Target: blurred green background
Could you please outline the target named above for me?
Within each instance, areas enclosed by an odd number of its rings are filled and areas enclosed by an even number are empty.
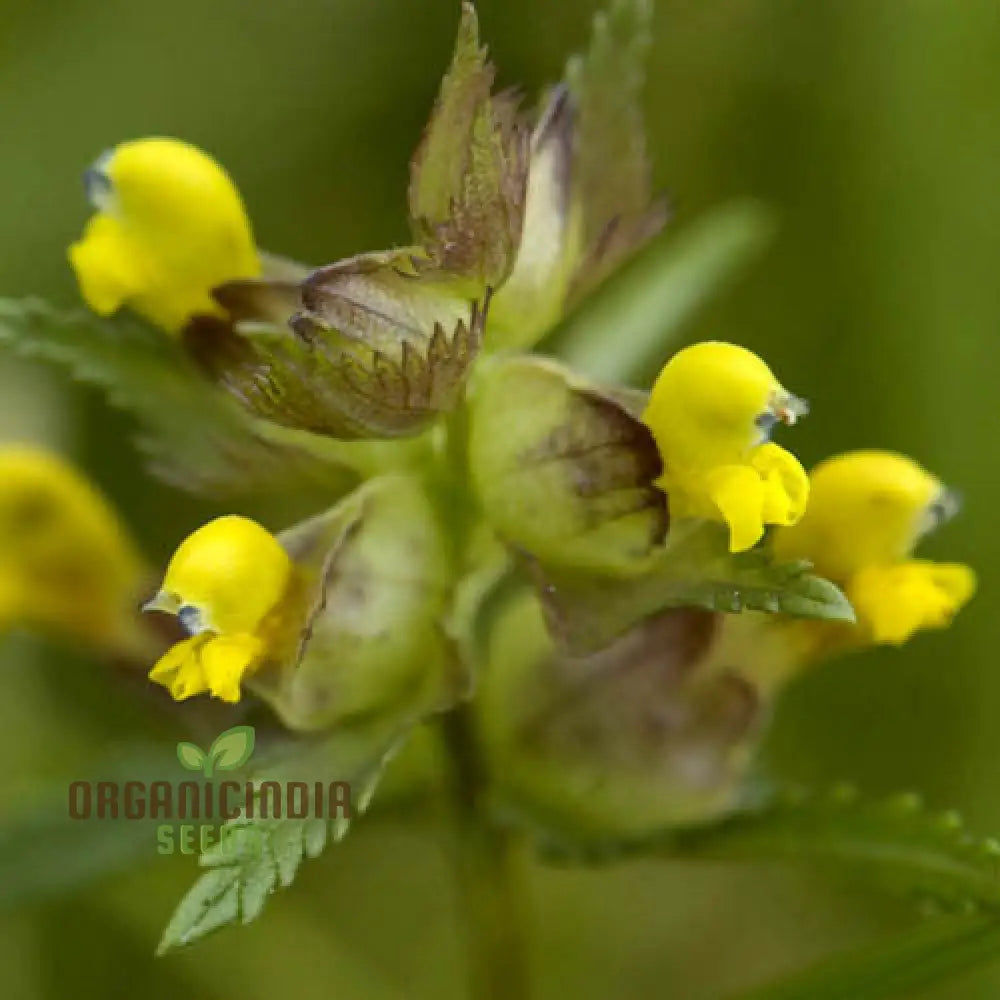
[[[677,229],[732,196],[754,195],[776,208],[782,224],[770,253],[687,328],[689,337],[739,340],[766,356],[785,384],[812,400],[813,414],[794,434],[794,448],[808,462],[845,447],[884,446],[910,452],[966,494],[964,515],[927,547],[931,555],[974,563],[981,575],[981,594],[948,633],[923,635],[901,652],[878,650],[805,677],[781,704],[767,749],[769,767],[779,776],[818,782],[854,777],[867,792],[920,789],[936,807],[956,806],[983,833],[1000,831],[1000,681],[996,595],[1000,480],[996,465],[1000,232],[1000,6],[993,0],[659,0],[646,106],[657,184],[674,196]],[[245,194],[262,246],[316,263],[404,240],[406,167],[450,52],[458,0],[201,0],[34,3],[6,0],[0,44],[1,295],[35,293],[65,305],[77,301],[64,253],[87,214],[79,176],[96,154],[124,137],[170,133],[203,145],[228,166]],[[432,829],[374,817],[316,863],[251,928],[229,930],[177,958],[151,959],[158,932],[195,873],[192,858],[150,863],[61,900],[32,903],[0,916],[0,991],[11,1000],[153,998],[449,998],[463,995],[451,873]],[[906,924],[909,907],[802,871],[643,862],[598,872],[531,870],[535,965],[541,996],[711,998]],[[96,667],[80,654],[15,636],[0,645],[0,810],[7,821],[26,805],[37,782],[70,776],[139,730],[139,721],[95,686]],[[82,463],[117,503],[148,552],[160,560],[213,509],[147,479],[128,440],[129,422],[58,377],[0,358],[0,438],[43,440]],[[533,94],[586,39],[593,0],[480,0],[481,20],[505,84],[521,83]],[[1000,962],[926,996],[995,997],[1000,989]]]

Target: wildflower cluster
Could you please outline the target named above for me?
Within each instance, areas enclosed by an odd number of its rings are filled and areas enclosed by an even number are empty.
[[[145,610],[175,617],[186,636],[161,651],[148,676],[178,700],[205,694],[233,703],[252,691],[291,729],[354,734],[363,719],[367,760],[382,760],[423,718],[472,698],[476,724],[501,796],[592,829],[634,830],[709,818],[734,807],[778,683],[835,649],[905,641],[919,629],[945,626],[975,590],[971,569],[910,559],[917,541],[953,511],[952,494],[914,461],[888,452],[852,453],[823,462],[811,475],[770,434],[808,411],[757,355],[732,343],[698,342],[668,357],[650,392],[595,383],[554,359],[528,352],[662,226],[665,214],[652,195],[631,73],[619,71],[645,45],[647,5],[619,0],[611,19],[600,21],[591,53],[574,61],[537,116],[524,112],[508,92],[497,93],[472,6],[464,5],[455,55],[413,163],[408,197],[413,244],[310,269],[259,251],[236,184],[208,155],[172,138],[134,139],[106,152],[86,174],[94,214],[69,255],[85,302],[100,317],[131,310],[168,342],[156,356],[170,377],[221,416],[203,435],[227,433],[226,455],[247,455],[241,466],[295,493],[303,466],[335,469],[313,518],[274,533],[244,516],[225,516],[197,529],[177,549]],[[56,625],[111,647],[110,634],[136,628],[132,611],[140,564],[120,526],[77,478],[50,460],[10,452],[0,478],[0,616]],[[70,567],[81,571],[72,596],[63,594]]]

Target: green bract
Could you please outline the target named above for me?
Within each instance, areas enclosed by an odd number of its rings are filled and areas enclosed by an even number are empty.
[[[453,703],[466,684],[460,679],[455,654],[439,623],[447,608],[455,573],[443,526],[416,479],[389,474],[372,480],[329,511],[278,536],[303,576],[301,624],[296,629],[299,637],[286,660],[260,672],[252,685],[291,729],[329,729],[379,714],[400,713],[405,728],[416,716]]]

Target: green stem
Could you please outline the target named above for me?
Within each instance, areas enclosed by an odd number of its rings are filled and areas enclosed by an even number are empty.
[[[466,936],[472,1000],[528,1000],[530,993],[523,931],[525,926],[519,898],[514,845],[508,832],[492,823],[482,809],[487,780],[473,730],[468,705],[461,705],[443,716],[442,728],[453,771],[452,801],[456,835],[454,862],[458,878],[463,927]]]

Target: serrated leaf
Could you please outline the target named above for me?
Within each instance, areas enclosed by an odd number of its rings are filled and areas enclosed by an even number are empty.
[[[211,871],[202,876],[171,917],[157,950],[158,955],[183,946],[239,919],[240,911],[240,884],[236,868],[222,867]]]
[[[652,203],[650,170],[640,103],[651,36],[652,0],[612,0],[608,10],[595,16],[590,47],[586,54],[573,58],[566,68],[566,81],[576,107],[576,138],[573,165],[573,202],[580,219],[582,260],[576,269],[569,300],[572,305],[600,283],[621,261],[660,229],[666,219],[663,207]]]
[[[469,686],[441,624],[450,605],[455,572],[445,531],[419,480],[397,474],[372,480],[330,511],[278,536],[299,570],[305,609],[298,646],[286,661],[261,670],[247,683],[293,729],[319,731],[298,758],[255,775],[260,780],[350,783],[352,809],[364,813],[385,766],[419,723],[465,696]],[[224,922],[253,920],[274,887],[290,885],[304,857],[313,857],[346,835],[351,817],[311,812],[311,819],[243,817],[226,824],[224,840],[202,855],[201,865],[226,875],[199,880],[169,925],[161,951],[186,943]],[[220,890],[222,878],[232,893]]]
[[[694,607],[728,613],[755,611],[835,622],[854,622],[854,612],[846,597],[833,583],[810,574],[808,563],[776,564],[764,549],[738,554],[729,553],[725,528],[713,522],[678,522],[666,543],[637,573],[611,575],[581,574],[538,564],[533,568],[550,626],[569,650],[579,654],[597,650],[647,616],[668,607]]]
[[[235,323],[200,321],[185,330],[185,344],[200,366],[250,414],[282,426],[343,439],[392,438],[415,434],[459,403],[467,376],[480,348],[486,303],[466,284],[414,257],[414,250],[361,255],[317,270],[299,287],[247,281],[226,283],[215,292]]]
[[[680,857],[743,860],[773,859],[834,866],[841,871],[855,871],[867,881],[919,899],[928,897],[943,904],[960,908],[969,904],[992,908],[1000,907],[1000,844],[992,838],[975,838],[967,832],[960,817],[952,811],[934,814],[926,810],[919,796],[907,793],[880,800],[864,800],[849,786],[838,786],[826,793],[786,792],[744,813],[738,814],[716,826],[682,832],[662,839],[663,852]]]
[[[248,761],[254,750],[255,738],[255,728],[246,724],[230,728],[222,733],[213,741],[208,754],[212,761],[213,768],[217,770],[234,770],[240,767]]]
[[[339,840],[347,831],[346,816],[324,818],[313,816],[304,819],[240,817],[225,824],[220,841],[202,854],[198,862],[205,870],[178,906],[167,925],[156,953],[160,955],[187,945],[224,926],[238,922],[247,924],[259,916],[272,892],[293,882],[303,858],[316,858],[331,841]],[[397,714],[348,724],[314,745],[295,760],[257,774],[260,780],[319,782],[346,781],[352,785],[352,808],[360,813],[353,791],[355,787],[366,789],[377,779],[423,713],[415,710],[404,718]]]
[[[790,788],[772,788],[747,807],[718,822],[682,829],[666,829],[631,838],[575,839],[566,831],[534,825],[534,835],[542,852],[556,861],[601,864],[634,856],[658,856],[666,859],[746,862],[779,861],[825,867],[840,876],[851,875],[861,884],[875,885],[920,901],[932,900],[944,907],[961,911],[973,907],[1000,910],[1000,841],[972,836],[954,811],[930,812],[916,794],[904,793],[881,799],[865,799],[853,786],[841,784],[822,792]],[[523,818],[529,830],[535,820]]]
[[[582,373],[610,381],[633,382],[651,379],[686,324],[712,299],[725,290],[768,246],[776,228],[773,214],[759,203],[741,200],[716,207],[678,233],[661,237],[644,248],[632,262],[577,313],[559,335],[552,349]]]
[[[0,822],[0,912],[77,890],[114,874],[157,863],[157,828],[163,821],[158,818],[135,818],[100,819],[94,816],[84,822],[73,818],[67,810],[67,787],[71,780],[108,781],[121,785],[135,780],[149,787],[155,782],[172,784],[176,796],[179,782],[201,781],[201,776],[179,769],[176,743],[164,744],[124,744],[65,779],[42,784],[29,799],[6,811]],[[273,743],[266,754],[271,760],[296,759],[301,752],[300,742],[289,740]]]
[[[880,801],[862,800],[850,786],[838,786],[823,794],[791,791],[770,795],[755,806],[714,824],[682,830],[672,829],[635,838],[574,837],[565,826],[554,828],[536,814],[507,813],[507,822],[519,823],[532,835],[545,856],[561,864],[603,864],[635,856],[659,856],[666,859],[744,862],[780,861],[818,865],[861,882],[878,885],[923,901],[930,900],[957,914],[938,916],[909,931],[852,951],[837,954],[783,980],[739,994],[739,1000],[876,1000],[909,996],[916,990],[996,957],[1000,946],[1000,842],[971,836],[955,812],[928,813],[916,795],[904,794]]]
[[[524,207],[529,135],[519,115],[513,95],[490,96],[495,73],[478,38],[478,19],[473,4],[464,2],[452,62],[442,82],[432,115],[412,160],[409,190],[409,210],[417,240],[443,270],[480,280],[484,286],[497,287],[512,267],[520,236]]]
[[[176,486],[214,495],[241,493],[294,493],[309,490],[330,496],[340,494],[356,480],[354,474],[303,437],[247,419],[238,407],[208,384],[163,334],[124,316],[104,319],[78,312],[60,312],[37,300],[0,300],[0,343],[24,356],[44,360],[68,369],[73,378],[105,390],[111,403],[135,416],[143,431],[139,443],[156,473]]]
[[[179,761],[184,768],[194,771],[201,771],[206,758],[204,752],[195,744],[188,742],[180,742],[177,746],[177,756]]]
[[[201,782],[202,777],[179,769],[176,743],[162,744],[126,744],[59,781],[46,782],[16,808],[7,810],[0,823],[0,911],[78,890],[120,872],[157,863],[157,831],[163,818],[127,818],[123,809],[118,818],[98,818],[95,810],[87,820],[74,819],[67,809],[67,787],[74,780],[113,782],[122,788],[126,782],[140,782],[148,788],[155,782],[171,785],[176,796],[179,783]],[[276,761],[298,753],[295,743],[274,743],[269,756]]]
[[[288,887],[292,882],[305,853],[305,843],[306,837],[296,822],[287,822],[276,825],[271,837],[271,847],[277,871],[278,882],[283,887]],[[325,845],[326,833],[326,824],[321,821],[315,821],[322,832],[322,840]],[[316,854],[309,854],[310,858],[316,856]]]
[[[851,786],[837,786],[824,793],[796,790],[772,791],[757,804],[722,821],[685,830],[672,829],[635,838],[577,837],[564,826],[554,827],[538,814],[507,812],[506,822],[518,824],[533,836],[544,857],[560,864],[606,864],[637,856],[658,856],[668,860],[702,860],[755,863],[777,861],[825,867],[838,875],[938,904],[945,911],[911,930],[853,950],[836,954],[784,979],[733,996],[732,1000],[861,1000],[911,996],[913,991],[998,957],[1000,949],[1000,842],[971,835],[955,812],[929,813],[916,795],[903,794],[882,800],[863,800]]]
[[[471,480],[488,521],[507,543],[546,564],[603,571],[641,562],[663,538],[667,527],[666,499],[652,484],[662,467],[651,434],[614,392],[606,392],[582,380],[555,363],[537,357],[499,359],[478,373],[471,399],[469,461]]]
[[[849,788],[840,787],[825,795],[791,792],[754,811],[735,816],[718,826],[667,837],[662,846],[669,854],[682,857],[756,861],[768,859],[821,864],[919,899],[929,899],[961,913],[982,909],[982,915],[934,919],[913,931],[824,961],[786,981],[748,993],[745,1000],[832,1000],[843,997],[860,1000],[910,995],[909,991],[996,956],[1000,938],[1000,842],[970,835],[955,812],[928,813],[916,795],[905,794],[877,802],[862,800]]]

